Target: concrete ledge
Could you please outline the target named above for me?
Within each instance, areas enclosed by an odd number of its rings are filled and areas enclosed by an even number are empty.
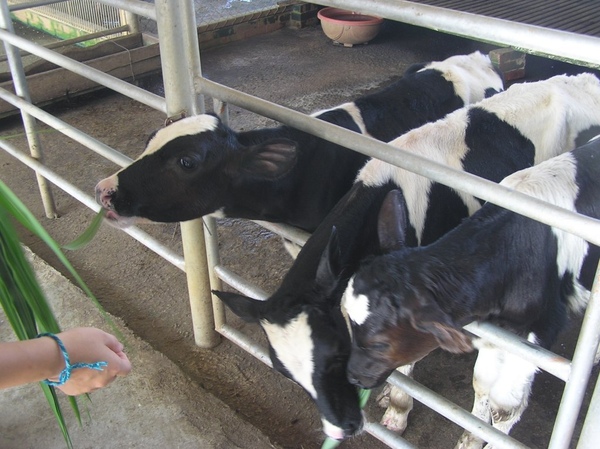
[[[138,338],[115,317],[117,324],[125,336],[126,351],[133,365],[133,370],[128,377],[119,379],[108,387],[91,394],[91,404],[83,398],[78,400],[84,422],[81,427],[77,424],[65,396],[61,392],[63,412],[67,420],[74,447],[119,448],[177,448],[182,449],[249,448],[258,449],[277,448],[262,433],[245,421],[218,399],[189,380],[171,361]],[[0,447],[4,449],[64,449],[66,446],[54,417],[38,385],[34,384],[0,391]],[[26,250],[62,328],[81,326],[94,326],[112,332],[99,312],[83,292],[30,251]],[[9,324],[0,310],[0,340],[6,341],[15,339]]]
[[[201,49],[208,49],[254,36],[269,33],[285,27],[295,28],[297,29],[318,24],[317,12],[320,7],[314,4],[292,0],[279,2],[279,6],[267,10],[259,11],[241,16],[228,19],[222,21],[199,26],[198,33],[199,45]]]

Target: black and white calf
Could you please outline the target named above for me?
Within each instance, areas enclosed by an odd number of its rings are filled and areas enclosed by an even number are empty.
[[[325,432],[335,438],[346,438],[358,428],[361,418],[356,391],[346,378],[346,365],[349,354],[350,338],[341,312],[340,301],[348,281],[364,257],[383,252],[377,238],[377,214],[389,190],[399,189],[406,199],[409,220],[407,245],[416,246],[432,242],[459,224],[466,217],[480,208],[480,201],[471,196],[432,182],[425,178],[377,160],[371,160],[362,169],[353,188],[341,200],[308,240],[277,291],[264,302],[233,293],[218,294],[235,313],[247,320],[261,323],[269,341],[271,358],[277,369],[301,385],[314,399],[321,414]],[[446,118],[411,131],[391,142],[393,146],[497,182],[512,173],[576,147],[577,138],[590,129],[600,126],[600,80],[585,73],[576,77],[559,76],[545,81],[513,86],[506,91],[483,101],[450,114]],[[392,428],[402,430],[406,425],[406,414],[411,409],[412,398],[407,397],[405,414],[393,416],[387,424]]]
[[[348,365],[348,376],[352,383],[368,388],[381,384],[396,367],[417,361],[437,347],[456,353],[472,350],[471,338],[462,332],[461,326],[476,320],[490,321],[546,348],[550,348],[571,312],[580,313],[586,305],[600,256],[600,249],[576,236],[488,203],[459,226],[429,246],[406,247],[364,262],[349,283],[342,302],[350,320],[352,331],[352,349]],[[600,139],[505,178],[501,184],[571,211],[600,219]],[[527,406],[531,384],[537,369],[532,363],[485,343],[480,343],[473,381],[475,392],[474,414],[507,434]],[[406,236],[406,206],[401,194],[394,191],[396,213],[382,215],[381,227],[390,230],[397,245],[402,246]],[[483,442],[466,433],[457,447],[480,448]]]
[[[107,211],[107,218],[116,225],[124,227],[143,219],[158,222],[174,222],[190,220],[219,210],[227,217],[257,219],[290,224],[312,232],[341,197],[350,189],[357,173],[367,160],[366,156],[287,126],[236,133],[212,115],[204,114],[180,120],[160,130],[151,137],[142,155],[129,166],[96,184],[96,199]],[[412,67],[396,82],[384,89],[333,109],[314,114],[320,119],[386,142],[427,122],[436,120],[465,105],[481,100],[488,94],[502,90],[502,81],[493,69],[488,57],[477,52],[469,55],[454,56],[442,61]]]

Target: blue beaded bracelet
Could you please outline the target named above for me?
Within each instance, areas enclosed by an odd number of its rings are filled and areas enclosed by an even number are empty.
[[[50,337],[58,344],[64,359],[66,365],[60,374],[58,381],[50,381],[48,379],[41,381],[50,386],[60,386],[65,384],[69,379],[71,375],[72,369],[85,368],[102,371],[104,367],[108,365],[108,363],[103,361],[92,363],[85,363],[79,362],[71,365],[69,356],[63,343],[59,337],[51,333],[41,333],[35,338],[46,337]]]

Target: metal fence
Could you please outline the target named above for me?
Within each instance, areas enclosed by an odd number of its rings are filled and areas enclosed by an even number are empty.
[[[308,116],[211,82],[201,77],[193,0],[181,1],[156,0],[154,5],[137,0],[98,0],[98,2],[127,10],[156,23],[160,38],[165,98],[157,96],[14,35],[6,0],[0,0],[0,37],[5,43],[17,96],[0,88],[0,97],[21,109],[32,155],[23,154],[5,141],[0,141],[0,147],[36,171],[47,215],[53,216],[52,198],[45,184],[47,179],[95,211],[99,208],[94,199],[54,173],[37,160],[40,147],[35,138],[35,117],[121,166],[130,164],[129,158],[31,104],[23,70],[16,47],[23,49],[163,112],[169,117],[185,111],[189,115],[203,112],[202,94],[218,99],[217,108],[226,117],[226,104],[230,103],[306,131],[352,149],[394,164],[442,183],[579,236],[596,245],[600,245],[600,224],[596,221],[515,192],[509,194],[502,186],[424,159],[416,155],[389,148],[386,144],[336,127]],[[182,224],[184,256],[175,254],[136,227],[125,231],[187,273],[195,341],[201,347],[213,347],[223,335],[265,363],[270,364],[266,349],[226,324],[223,306],[209,292],[223,281],[253,297],[264,297],[265,293],[219,264],[214,218],[207,217]],[[570,444],[600,337],[600,280],[597,274],[572,362],[558,358],[553,354],[521,343],[514,337],[484,323],[468,325],[468,330],[508,350],[517,352],[564,381],[566,385],[549,447],[553,449],[567,449]],[[410,378],[396,373],[389,380],[426,405],[498,447],[524,447],[521,443],[499,432]],[[414,3],[385,0],[367,3],[356,0],[323,1],[319,4],[351,8],[359,6],[362,11],[396,20],[410,21],[412,17],[421,24],[444,22],[452,33],[462,24],[453,13],[438,8],[415,11]],[[594,447],[600,436],[599,416],[600,392],[597,384],[578,445],[579,449]],[[395,448],[413,447],[407,441],[376,423],[368,423],[365,430]],[[290,228],[262,223],[300,244],[308,235]],[[531,27],[511,24],[511,30],[518,29],[522,40],[516,43],[522,48],[539,44],[527,41]],[[483,34],[502,31],[505,24],[486,21],[486,27],[476,26],[474,32]],[[600,44],[595,41],[581,44],[594,50],[589,59],[600,56]],[[182,60],[190,61],[185,72],[178,63]]]

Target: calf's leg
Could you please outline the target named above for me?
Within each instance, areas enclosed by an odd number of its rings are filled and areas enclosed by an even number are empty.
[[[474,371],[473,385],[475,392],[475,399],[472,413],[484,421],[492,424],[495,428],[508,435],[512,428],[520,419],[523,412],[527,407],[532,383],[537,369],[535,365],[516,356],[483,343],[480,347]],[[483,445],[483,440],[465,431],[456,446],[457,449],[480,449]],[[535,344],[535,336],[530,335],[529,341]],[[491,449],[492,445],[487,444],[485,449]]]
[[[413,407],[413,398],[401,388],[387,384],[381,394],[378,398],[378,402],[380,406],[387,408],[381,420],[381,424],[393,431],[401,433],[406,429],[407,425],[408,416]],[[414,369],[414,363],[397,368],[397,371],[411,377]]]

